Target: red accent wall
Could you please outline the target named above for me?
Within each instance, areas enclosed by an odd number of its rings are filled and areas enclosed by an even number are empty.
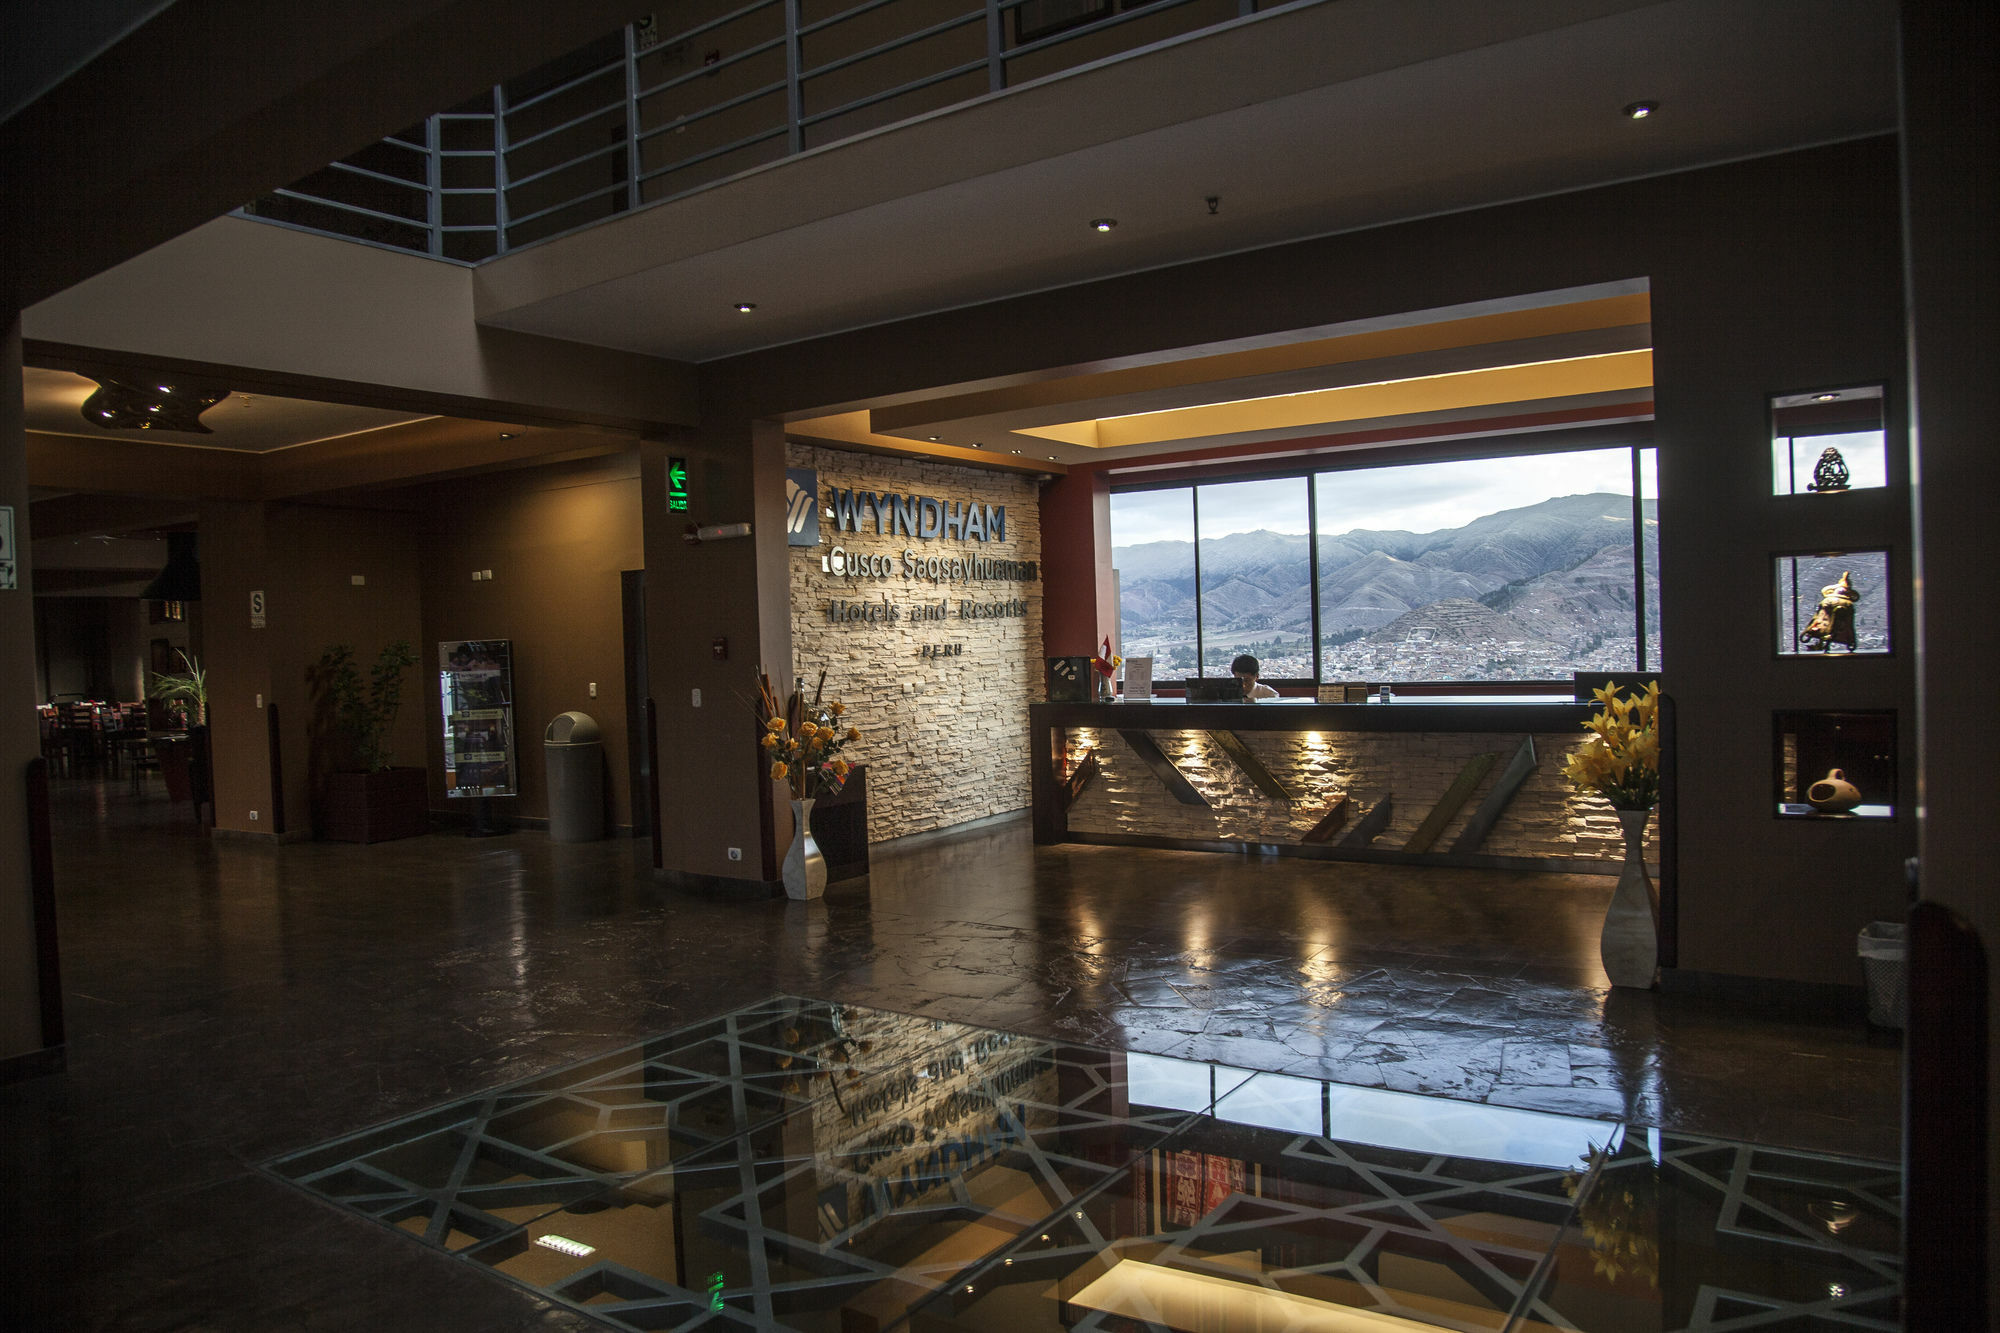
[[[1109,522],[1109,482],[1102,472],[1072,472],[1046,485],[1041,498],[1044,655],[1069,656],[1095,653],[1115,624]]]

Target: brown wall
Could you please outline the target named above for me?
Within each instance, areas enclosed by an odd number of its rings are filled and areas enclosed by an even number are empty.
[[[209,673],[211,737],[216,770],[216,825],[220,830],[273,835],[268,719],[257,703],[258,693],[278,709],[287,837],[310,833],[307,669],[332,645],[349,644],[364,672],[384,647],[401,638],[422,652],[418,542],[404,515],[369,510],[251,502],[204,506],[201,521],[203,662]],[[405,674],[403,704],[392,733],[393,760],[402,766],[424,763],[423,696],[430,682],[420,667]],[[255,588],[265,591],[267,626],[258,630],[249,623],[249,593]]]
[[[1889,547],[1894,568],[1909,570],[1907,489],[1853,497],[1838,509],[1777,505],[1769,494],[1768,394],[1883,381],[1892,404],[1904,401],[1896,143],[1881,138],[1361,231],[1032,295],[750,354],[703,367],[711,412],[745,419],[1010,377],[1417,310],[1636,278],[1650,280],[1655,348],[1667,688],[1680,705],[1680,969],[1859,985],[1854,933],[1867,921],[1902,913],[1901,860],[1914,850],[1914,784],[1904,781],[1897,822],[1778,821],[1772,787],[1774,710],[1870,707],[1898,712],[1904,775],[1914,773],[1915,706],[1907,583],[1895,593],[1899,650],[1892,658],[1779,662],[1772,653],[1770,554],[1837,543]],[[1096,598],[1095,580],[1065,577],[1049,581],[1048,625],[1068,624],[1057,587]]]
[[[442,714],[435,684],[437,643],[471,637],[512,640],[519,796],[511,807],[520,818],[543,819],[548,815],[543,729],[557,715],[571,709],[589,714],[603,728],[609,824],[631,824],[631,797],[626,738],[625,655],[621,603],[621,572],[643,567],[636,452],[564,465],[471,478],[426,488],[421,656],[425,749],[432,774],[433,807],[460,807],[443,795]],[[473,581],[471,571],[491,569],[492,580]],[[587,695],[594,680],[598,697]]]
[[[150,623],[151,603],[131,597],[81,596],[48,596],[35,598],[37,630],[37,699],[46,700],[56,693],[83,692],[97,698],[133,701],[144,699],[152,673],[151,642],[162,638],[173,648],[188,649],[190,620]],[[172,656],[170,670],[182,670],[179,659]]]
[[[436,642],[470,636],[513,640],[521,795],[513,812],[535,820],[548,815],[540,734],[549,717],[571,708],[589,712],[605,727],[609,807],[615,824],[631,821],[624,735],[624,675],[619,573],[641,565],[635,455],[460,480],[396,497],[402,508],[378,510],[254,502],[210,505],[203,510],[204,633],[217,783],[217,828],[272,835],[268,728],[257,694],[279,709],[287,836],[310,832],[309,668],[334,644],[348,644],[364,674],[384,647],[399,639],[409,642],[419,660],[404,676],[403,702],[391,736],[394,763],[428,767],[435,808],[451,808],[442,794],[441,716],[436,687]],[[250,627],[247,596],[253,587],[266,592],[267,628]],[[492,581],[471,581],[474,568],[494,570]],[[586,697],[592,679],[600,686],[597,700]]]
[[[792,658],[783,476],[785,442],[781,428],[766,420],[679,434],[671,441],[648,441],[642,448],[650,687],[659,713],[659,826],[664,868],[670,871],[762,883],[777,879],[777,851],[791,837],[791,816],[778,785],[767,780],[754,748],[755,671],[762,664],[780,695],[790,688]],[[692,500],[687,513],[671,513],[665,509],[665,466],[674,455],[688,459]],[[755,536],[690,545],[683,538],[687,526],[751,521]],[[726,640],[727,657],[715,656],[714,640]],[[767,795],[776,801],[770,820],[764,817]]]

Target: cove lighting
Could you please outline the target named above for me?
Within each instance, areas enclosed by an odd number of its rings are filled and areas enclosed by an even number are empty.
[[[1102,217],[1093,220],[1089,225],[1097,232],[1104,233],[1112,230],[1119,224],[1115,218]]]
[[[535,1244],[572,1257],[585,1257],[596,1252],[594,1247],[578,1241],[554,1234],[545,1234],[535,1238]]]
[[[1651,100],[1641,100],[1626,105],[1623,109],[1623,114],[1628,118],[1634,120],[1641,120],[1650,117],[1658,108],[1658,102]]]

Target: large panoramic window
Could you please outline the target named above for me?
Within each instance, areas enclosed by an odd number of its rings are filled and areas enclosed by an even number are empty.
[[[1660,669],[1657,511],[1652,449],[1621,448],[1367,468],[1114,494],[1111,499],[1113,553],[1119,576],[1122,652],[1155,657],[1155,676],[1224,675],[1237,652],[1258,656],[1266,678],[1358,682],[1565,680],[1574,672]]]

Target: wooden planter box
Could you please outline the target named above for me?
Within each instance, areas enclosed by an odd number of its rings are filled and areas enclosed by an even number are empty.
[[[394,767],[373,773],[339,772],[328,775],[319,825],[319,837],[329,840],[370,843],[419,835],[429,832],[428,773],[423,767]]]

